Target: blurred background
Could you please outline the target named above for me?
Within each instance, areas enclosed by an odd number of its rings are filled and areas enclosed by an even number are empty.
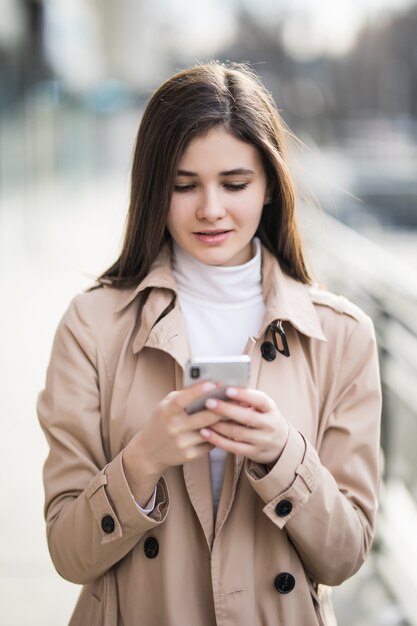
[[[412,626],[417,624],[417,454],[417,68],[417,3],[410,0],[208,0],[200,5],[190,0],[106,0],[0,0],[0,342],[0,472],[2,483],[2,531],[0,541],[0,625],[5,626],[66,626],[80,588],[60,579],[50,563],[44,536],[41,471],[47,449],[35,414],[36,394],[42,388],[54,331],[70,299],[114,260],[119,248],[129,196],[129,173],[133,144],[144,105],[156,86],[175,71],[208,59],[249,62],[273,94],[285,121],[298,140],[290,139],[291,161],[299,192],[299,216],[312,263],[322,283],[354,300],[374,318],[379,342],[384,396],[382,451],[384,476],[377,536],[370,559],[357,575],[333,592],[340,626]]]

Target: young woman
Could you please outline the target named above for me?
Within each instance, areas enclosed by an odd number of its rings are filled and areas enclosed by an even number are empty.
[[[374,334],[370,319],[348,300],[311,286],[296,225],[294,191],[285,160],[282,122],[268,93],[247,68],[213,62],[179,73],[163,84],[150,99],[139,128],[132,171],[131,199],[124,243],[119,259],[100,279],[98,287],[74,298],[57,331],[45,388],[39,399],[39,417],[51,447],[44,471],[48,543],[54,564],[63,577],[84,587],[70,623],[77,626],[276,626],[334,625],[328,590],[356,572],[365,559],[372,541],[378,490],[380,391]],[[203,411],[188,415],[186,405],[214,388],[210,381],[183,388],[183,368],[190,356],[225,356],[245,353],[251,357],[250,388],[228,388],[228,401],[208,399]]]

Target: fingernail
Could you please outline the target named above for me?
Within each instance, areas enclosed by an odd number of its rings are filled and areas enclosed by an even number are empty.
[[[208,382],[205,382],[202,388],[204,392],[207,392],[212,390],[215,389],[216,385],[212,382],[210,381],[206,381]]]
[[[236,388],[230,387],[226,389],[226,395],[230,397],[234,397],[238,395],[238,391]]]
[[[200,434],[204,437],[209,437],[210,435],[210,430],[205,428],[204,428],[200,430]]]
[[[212,409],[216,408],[217,404],[218,404],[216,400],[211,398],[206,400],[205,405],[208,409]]]

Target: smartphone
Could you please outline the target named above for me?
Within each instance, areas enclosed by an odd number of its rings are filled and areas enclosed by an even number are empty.
[[[191,414],[205,409],[205,401],[209,398],[227,399],[225,392],[226,388],[231,386],[246,387],[249,385],[250,368],[250,358],[246,355],[238,355],[240,356],[222,357],[197,357],[188,361],[185,366],[184,375],[184,388],[192,384],[209,380],[217,384],[216,388],[200,398],[196,400],[186,407],[187,413]]]

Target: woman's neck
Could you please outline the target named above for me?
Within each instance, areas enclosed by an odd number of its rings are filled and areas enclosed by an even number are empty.
[[[179,290],[183,297],[201,300],[219,304],[231,305],[250,301],[254,298],[258,298],[262,295],[261,274],[261,249],[260,242],[256,237],[253,241],[254,256],[246,263],[236,266],[215,266],[203,264],[187,253],[181,247],[174,243],[173,269]]]

